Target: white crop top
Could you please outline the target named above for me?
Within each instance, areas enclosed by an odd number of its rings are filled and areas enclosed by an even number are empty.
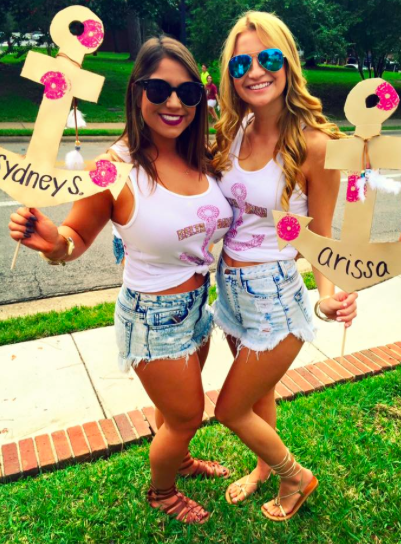
[[[272,210],[282,210],[280,201],[285,184],[284,174],[278,164],[272,159],[261,169],[256,171],[247,171],[241,168],[238,158],[246,124],[250,117],[246,117],[233,142],[230,151],[230,157],[232,161],[231,171],[225,172],[219,186],[232,207],[234,215],[232,226],[224,238],[224,251],[233,259],[246,262],[268,262],[295,258],[297,250],[289,245],[279,252]],[[301,191],[300,187],[296,185],[289,202],[290,206],[289,212],[305,216],[308,212],[307,196]],[[282,165],[282,157],[278,153],[276,161]]]
[[[168,190],[159,184],[153,189],[142,167],[132,169],[130,176],[135,198],[135,209],[132,219],[125,225],[113,223],[124,243],[125,254],[124,283],[129,289],[149,293],[161,291],[180,285],[196,273],[206,274],[210,264],[214,262],[214,257],[208,250],[209,245],[222,239],[231,226],[232,220],[232,209],[222,194],[215,180],[207,175],[209,186],[205,193],[193,196],[179,195]],[[126,163],[131,161],[127,147],[119,142],[111,147]]]

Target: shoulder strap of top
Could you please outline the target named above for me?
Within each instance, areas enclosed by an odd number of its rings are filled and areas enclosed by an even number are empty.
[[[243,119],[231,146],[231,153],[234,157],[238,157],[240,150],[241,145],[245,130],[252,120],[254,116],[254,114],[252,113],[248,113]]]
[[[113,158],[117,162],[122,162],[131,163],[132,161],[131,155],[130,155],[128,146],[127,145],[123,140],[120,140],[114,144],[109,148],[108,152],[112,154]],[[115,156],[116,158],[113,157]]]

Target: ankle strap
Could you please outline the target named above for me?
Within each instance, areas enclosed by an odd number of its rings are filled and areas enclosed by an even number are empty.
[[[284,479],[292,478],[301,472],[302,468],[299,464],[299,468],[296,468],[297,464],[295,458],[291,459],[291,454],[287,448],[285,456],[282,462],[281,462],[276,465],[270,465],[277,475]],[[287,464],[290,463],[290,465]]]
[[[173,496],[177,494],[177,490],[175,484],[169,488],[167,489],[158,489],[151,483],[148,493],[148,494],[152,494],[154,495],[153,500],[157,501],[164,500]]]
[[[281,472],[280,471],[286,464],[290,458],[290,453],[287,447],[286,449],[286,453],[284,457],[283,461],[275,465],[271,464],[270,465],[271,468],[277,473]]]

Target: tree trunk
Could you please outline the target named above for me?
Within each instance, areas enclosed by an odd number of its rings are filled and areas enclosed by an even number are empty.
[[[135,59],[142,44],[141,33],[140,21],[138,16],[135,10],[130,6],[128,7],[127,18],[128,42],[130,55],[129,60],[135,60]]]
[[[307,68],[313,68],[317,67],[317,66],[316,62],[315,57],[310,57],[306,59],[304,67]]]

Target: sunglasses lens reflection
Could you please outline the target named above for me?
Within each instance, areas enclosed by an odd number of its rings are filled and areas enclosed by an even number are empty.
[[[267,49],[258,53],[258,61],[261,66],[268,71],[273,72],[279,71],[282,67],[284,62],[284,57],[282,52],[278,49]],[[229,72],[232,77],[238,79],[244,76],[250,68],[252,63],[252,56],[244,54],[232,57],[229,62]]]
[[[232,77],[237,79],[242,77],[246,74],[250,67],[252,63],[252,58],[248,55],[238,55],[230,59],[229,64],[229,72]]]
[[[260,65],[267,70],[273,72],[279,71],[282,68],[284,59],[283,54],[280,50],[276,49],[269,49],[263,51],[259,53],[258,58]]]

